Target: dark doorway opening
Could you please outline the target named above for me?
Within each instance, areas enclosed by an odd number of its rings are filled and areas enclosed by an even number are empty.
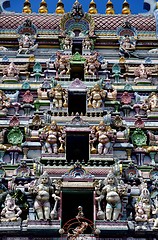
[[[84,160],[86,164],[89,159],[89,132],[68,132],[66,138],[66,158],[69,163],[72,160],[74,160],[74,162],[78,160],[80,161]]]
[[[75,39],[73,40],[72,49],[72,54],[75,54],[77,51],[81,56],[82,54],[82,40],[80,39]]]
[[[70,80],[72,81],[76,79],[77,78],[78,78],[83,81],[84,81],[84,64],[72,64],[74,65],[71,64],[70,70],[71,68],[70,73]]]
[[[86,112],[86,105],[87,97],[86,92],[74,91],[69,91],[68,94],[68,112],[70,116],[73,112],[75,115],[78,111],[79,114],[83,113],[84,115]]]
[[[92,221],[93,223],[93,190],[86,189],[82,190],[81,189],[77,190],[69,190],[71,189],[62,192],[62,226],[68,221],[76,217],[78,213],[78,206],[82,206],[83,208],[84,217]]]

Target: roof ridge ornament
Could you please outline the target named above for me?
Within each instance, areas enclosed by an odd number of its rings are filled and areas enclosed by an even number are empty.
[[[113,9],[113,4],[111,0],[108,0],[107,4],[106,5],[106,9],[105,13],[108,14],[115,14],[114,7]]]
[[[94,0],[91,0],[90,5],[89,3],[89,8],[88,13],[93,14],[97,14],[98,13],[97,8],[97,6]]]
[[[48,13],[47,4],[45,0],[41,0],[40,7],[38,11],[40,11],[38,12],[43,14],[44,13]]]
[[[84,16],[84,12],[82,8],[82,5],[78,2],[80,1],[76,0],[73,5],[72,8],[71,12],[71,16],[76,20],[74,21],[80,21],[80,19]]]
[[[58,0],[58,2],[56,6],[56,12],[55,10],[56,14],[64,14],[65,12],[64,8],[64,4],[63,4],[62,0]]]
[[[22,12],[25,13],[29,14],[32,13],[31,6],[31,4],[29,0],[25,0],[23,10]]]
[[[129,2],[128,4],[127,0],[124,0],[122,7],[122,14],[131,14],[130,7]]]

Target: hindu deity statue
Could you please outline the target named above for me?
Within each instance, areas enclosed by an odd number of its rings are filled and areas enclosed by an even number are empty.
[[[117,90],[111,85],[110,87],[106,88],[107,93],[106,96],[106,100],[111,101],[115,101],[117,98]]]
[[[20,216],[22,212],[22,210],[15,204],[15,200],[11,195],[7,194],[5,201],[5,207],[2,209],[1,214],[1,221],[5,222],[16,221],[20,220]]]
[[[121,212],[122,205],[121,200],[121,196],[125,193],[119,191],[119,185],[117,180],[115,176],[111,171],[107,176],[103,182],[101,181],[99,182],[100,190],[100,196],[96,197],[96,199],[98,202],[98,216],[103,212],[102,209],[101,202],[104,198],[106,204],[105,213],[105,219],[109,221],[114,220],[116,220],[115,221],[119,219],[119,216]],[[102,188],[101,186],[102,184]]]
[[[8,109],[10,106],[10,100],[2,90],[0,90],[0,115],[2,113],[3,114],[7,114],[8,110]]]
[[[92,39],[91,41],[89,38],[90,37],[87,37],[83,39],[82,42],[82,46],[84,50],[91,50],[91,49],[93,45]]]
[[[67,92],[66,90],[62,88],[60,84],[57,84],[56,87],[52,88],[48,93],[48,95],[51,101],[52,105],[52,107],[58,108],[67,107]]]
[[[99,84],[95,84],[94,87],[89,90],[88,95],[88,107],[99,108],[103,105],[103,100],[105,99],[106,95],[106,91],[100,88]]]
[[[44,172],[40,177],[39,179],[34,181],[35,182],[30,183],[29,188],[29,192],[35,196],[34,204],[34,208],[37,215],[38,220],[48,220],[50,219],[51,207],[50,200],[52,196],[53,193],[54,195],[54,189],[52,185],[51,180],[47,172]]]
[[[157,113],[158,109],[158,94],[155,92],[151,92],[149,96],[145,100],[141,107],[142,107],[142,109],[149,111],[147,112],[152,112],[156,111]]]
[[[47,153],[52,154],[50,153],[58,154],[58,152],[64,152],[64,150],[63,146],[65,142],[65,133],[63,129],[57,125],[56,121],[52,121],[50,125],[49,126],[45,126],[43,129],[39,130],[39,135],[42,145],[42,153]],[[59,145],[60,143],[60,147]]]
[[[147,80],[151,82],[151,75],[152,73],[150,69],[145,67],[144,64],[140,64],[140,66],[135,69],[134,73],[136,77],[135,76],[134,82],[136,83],[144,81],[148,81]]]
[[[119,51],[121,56],[127,57],[128,58],[130,57],[132,53],[135,49],[136,45],[135,47],[135,43],[136,42],[132,41],[131,37],[127,36],[125,37],[124,37],[120,43]]]
[[[70,37],[69,36],[65,36],[67,37],[63,39],[61,43],[61,46],[63,50],[71,50],[72,46],[72,41]]]
[[[8,65],[10,66],[5,67],[3,70],[3,77],[2,78],[3,80],[7,78],[8,79],[9,78],[18,80],[19,78],[19,73],[20,71],[19,70],[13,62],[12,62]]]
[[[27,54],[36,50],[38,46],[38,44],[35,44],[35,40],[34,40],[33,36],[25,34],[24,36],[23,34],[19,41],[19,47],[18,52],[19,54],[23,53]]]
[[[135,205],[135,213],[136,211],[135,217],[135,221],[138,222],[152,222],[153,220],[153,214],[157,213],[156,212],[155,206],[153,204],[150,197],[150,193],[148,189],[145,187],[144,187],[141,192],[140,199],[138,199]],[[147,228],[145,224],[144,226],[143,224],[142,229],[146,230]],[[137,226],[137,229],[139,229],[139,226]]]
[[[98,154],[100,154],[101,156],[101,154],[105,155],[105,154],[109,153],[111,145],[111,140],[113,139],[114,135],[114,131],[111,127],[106,125],[102,120],[97,127],[96,137],[98,142],[97,151],[98,149]]]
[[[97,132],[96,127],[97,126],[92,126],[91,129],[90,138],[89,142],[90,146],[90,153],[93,154],[97,153],[96,145],[97,143],[96,130]]]
[[[88,75],[97,76],[98,74],[98,70],[100,66],[100,64],[98,60],[97,59],[98,55],[97,51],[96,53],[88,57],[87,60],[85,67],[85,74]]]
[[[61,55],[58,51],[57,53],[57,57],[54,63],[56,71],[56,78],[59,78],[59,76],[66,75],[70,73],[70,65],[69,61],[65,55]]]
[[[72,17],[76,20],[79,20],[83,17],[84,13],[82,7],[82,5],[76,0],[73,5],[71,12]]]

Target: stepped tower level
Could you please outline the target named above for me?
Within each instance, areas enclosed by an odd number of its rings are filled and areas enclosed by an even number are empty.
[[[98,12],[97,1],[89,0],[87,13],[79,0],[74,0],[70,11],[66,12],[65,0],[57,0],[54,13],[49,12],[48,0],[39,0],[38,13],[34,13],[32,0],[24,0],[22,6],[21,13],[6,12],[6,8],[11,1],[0,1],[0,161],[0,239],[5,240],[54,240],[61,239],[66,240],[97,239],[112,240],[116,239],[125,240],[156,240],[158,236],[158,95],[157,87],[158,83],[158,19],[157,0],[144,0],[144,7],[149,11],[144,14],[132,14],[129,1],[120,1],[122,6],[121,13],[115,14],[115,6],[114,1],[106,0],[104,14]]]

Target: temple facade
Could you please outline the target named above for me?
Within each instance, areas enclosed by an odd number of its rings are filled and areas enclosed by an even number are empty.
[[[41,1],[38,13],[32,13],[30,0],[25,0],[23,6],[22,13],[6,12],[3,7],[10,1],[1,1],[0,18],[0,168],[0,239],[5,240],[92,240],[96,239],[105,240],[158,240],[158,88],[158,10],[156,1],[144,1],[148,7],[151,3],[150,14],[131,14],[129,2],[122,0],[122,10],[121,14],[115,14],[113,3],[109,0],[105,5],[105,14],[99,14],[94,0],[89,3],[89,9],[86,13],[79,1],[75,0],[70,12],[65,13],[63,0],[57,1],[55,13],[49,14],[46,0]]]

